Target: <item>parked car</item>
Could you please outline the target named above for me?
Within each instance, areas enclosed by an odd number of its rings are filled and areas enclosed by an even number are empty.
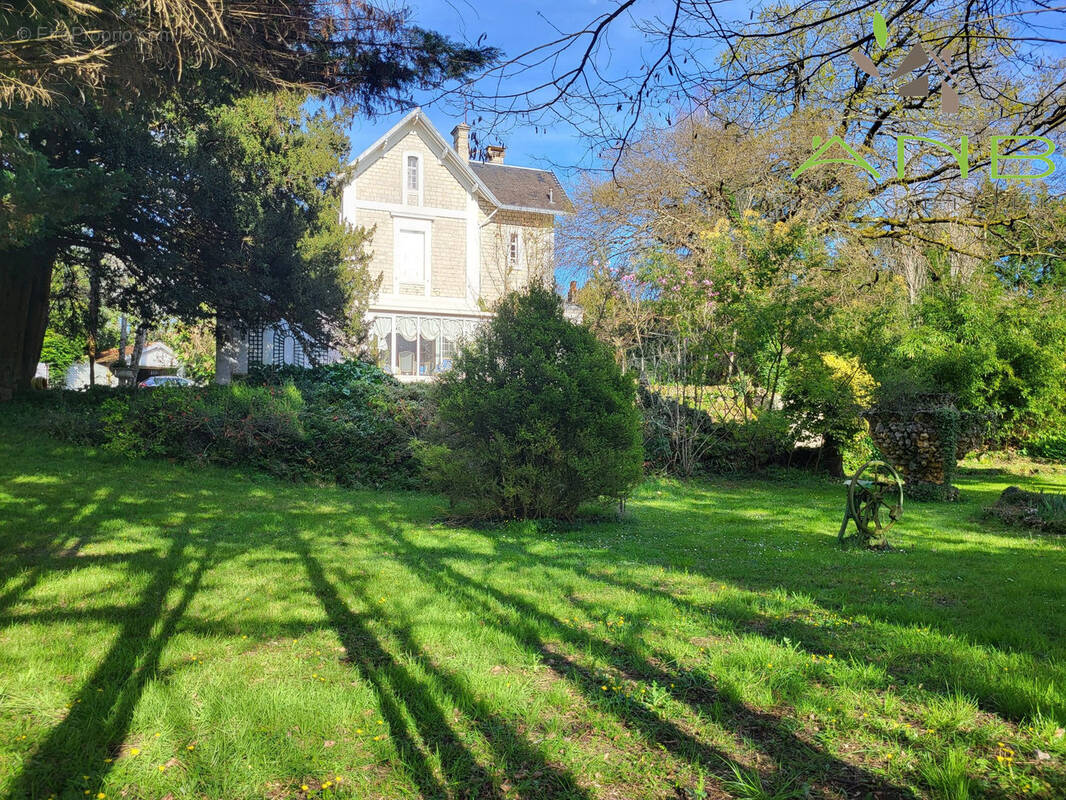
[[[163,387],[172,388],[189,387],[195,385],[193,381],[183,377],[166,375],[152,376],[138,384],[138,388],[158,388]]]

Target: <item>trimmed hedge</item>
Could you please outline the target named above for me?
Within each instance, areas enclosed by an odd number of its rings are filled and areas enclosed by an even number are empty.
[[[420,453],[430,483],[449,498],[454,517],[484,520],[550,518],[573,519],[582,503],[606,499],[623,499],[643,476],[640,425],[633,377],[622,373],[609,349],[586,328],[567,321],[563,314],[561,299],[550,287],[533,284],[524,292],[508,294],[500,303],[494,316],[459,354],[452,369],[439,378],[433,393],[439,405],[438,422]]]

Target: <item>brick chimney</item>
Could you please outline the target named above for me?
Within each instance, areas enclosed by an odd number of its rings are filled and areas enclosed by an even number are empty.
[[[571,280],[569,286],[567,297],[567,302],[572,304],[577,302],[577,284],[575,280]]]
[[[506,148],[502,146],[490,145],[486,147],[486,154],[488,163],[497,164],[503,164],[505,158]]]
[[[469,160],[469,126],[465,123],[459,123],[453,129],[451,133],[453,137],[453,146],[456,153],[464,160]]]

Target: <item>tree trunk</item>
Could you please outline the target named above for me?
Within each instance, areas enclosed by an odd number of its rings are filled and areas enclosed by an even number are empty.
[[[129,364],[129,368],[132,372],[132,378],[122,381],[124,385],[136,385],[139,369],[139,364],[146,341],[148,327],[147,323],[143,322],[138,325],[136,331],[134,345]]]
[[[125,363],[126,359],[128,343],[128,320],[125,314],[120,314],[118,357],[121,362]]]
[[[56,250],[55,243],[37,244],[31,247],[12,249],[0,253],[0,359],[0,400],[9,399],[17,391],[28,390],[31,386],[42,349],[44,336],[47,327],[52,273]]]
[[[215,333],[216,350],[214,383],[222,385],[227,385],[231,383],[233,375],[239,370],[239,344],[237,332],[233,326],[224,320],[216,318]]]
[[[88,328],[89,374],[89,387],[95,387],[95,364],[98,352],[99,317],[100,305],[100,280],[98,270],[93,270],[89,276]]]

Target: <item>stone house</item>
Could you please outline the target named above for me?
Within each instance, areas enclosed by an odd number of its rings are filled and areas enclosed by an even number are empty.
[[[556,176],[550,171],[506,164],[503,147],[489,147],[487,161],[471,160],[467,124],[456,124],[449,143],[420,109],[415,109],[352,161],[342,180],[342,219],[372,231],[370,268],[381,277],[381,286],[368,311],[372,353],[381,366],[403,380],[424,380],[449,367],[460,341],[491,315],[493,306],[506,292],[524,287],[532,277],[553,280],[555,217],[572,212],[572,205]],[[300,345],[282,323],[249,335],[244,363],[308,363]],[[316,353],[316,360],[337,358],[336,353]]]

